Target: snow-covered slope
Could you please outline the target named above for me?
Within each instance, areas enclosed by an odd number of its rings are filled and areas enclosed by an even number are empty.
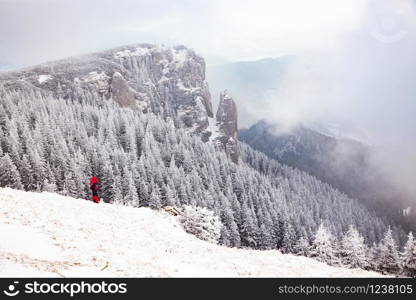
[[[50,193],[34,193],[2,188],[0,192],[0,275],[13,277],[22,276],[95,276],[99,277],[112,276],[123,276],[146,277],[152,276],[175,277],[218,277],[229,276],[262,277],[266,276],[281,277],[366,277],[381,276],[377,273],[332,267],[308,258],[285,255],[275,250],[263,251],[228,248],[204,242],[184,232],[175,217],[145,208],[136,208],[106,204],[96,204],[91,202]]]

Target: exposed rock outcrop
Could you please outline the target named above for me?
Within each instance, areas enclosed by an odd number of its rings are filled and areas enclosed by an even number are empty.
[[[138,101],[136,101],[135,92],[129,87],[127,82],[119,72],[115,72],[112,77],[111,84],[111,91],[113,100],[120,104],[121,106],[125,106],[134,107]]]
[[[227,137],[237,138],[238,129],[238,125],[237,108],[235,103],[233,99],[229,96],[227,91],[220,94],[220,103],[216,115],[216,119],[219,124],[221,132],[223,132]]]
[[[238,133],[238,121],[237,108],[235,103],[233,99],[228,95],[227,91],[220,94],[220,103],[217,111],[216,118],[219,134],[217,139],[229,155],[233,162],[238,163],[239,155],[239,150],[237,137]]]

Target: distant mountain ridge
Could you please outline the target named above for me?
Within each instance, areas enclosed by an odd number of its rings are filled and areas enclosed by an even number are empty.
[[[354,198],[359,199],[369,207],[374,209],[381,214],[391,215],[402,222],[406,223],[408,218],[403,216],[402,211],[408,207],[409,203],[392,184],[388,182],[371,162],[372,148],[356,140],[326,135],[301,125],[296,126],[291,132],[282,133],[278,131],[279,125],[273,125],[263,120],[258,122],[249,128],[239,130],[239,139],[255,149],[264,153],[269,157],[282,163],[304,171],[312,175]]]

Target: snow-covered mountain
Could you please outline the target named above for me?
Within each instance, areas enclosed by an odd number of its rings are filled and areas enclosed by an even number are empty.
[[[184,231],[175,217],[162,212],[155,211],[148,208],[137,208],[107,204],[98,204],[50,193],[36,193],[0,188],[0,237],[0,277],[25,277],[29,276],[64,277],[79,276],[106,277],[121,276],[144,277],[297,277],[377,277],[381,274],[357,269],[348,269],[330,266],[312,259],[288,254],[283,254],[276,250],[265,251],[230,248],[213,244],[200,240]]]
[[[181,46],[172,48],[145,44],[133,45],[96,53],[47,63],[15,72],[10,72],[0,75],[0,79],[5,87],[9,89],[15,89],[36,88],[43,91],[50,91],[55,97],[74,98],[88,92],[99,95],[104,99],[112,98],[121,105],[137,108],[143,111],[149,110],[168,116],[180,116],[180,120],[188,127],[201,131],[208,126],[208,117],[213,117],[210,95],[205,78],[205,61],[193,51]]]
[[[78,100],[86,96],[92,98],[97,97],[103,101],[111,99],[123,107],[128,107],[143,112],[152,112],[161,116],[167,120],[172,120],[175,126],[185,128],[191,133],[200,134],[204,141],[212,140],[216,144],[232,153],[232,160],[238,162],[238,147],[236,138],[223,133],[221,119],[229,121],[230,116],[237,122],[236,110],[228,112],[227,102],[220,101],[218,109],[221,113],[221,118],[214,118],[211,100],[211,96],[205,76],[205,60],[191,49],[182,46],[168,47],[149,44],[137,44],[86,55],[51,62],[13,72],[0,73],[0,86],[8,91],[15,90],[26,91],[33,90],[59,98]],[[227,96],[228,102],[234,102],[231,97]]]
[[[338,265],[346,258],[339,246],[349,231],[353,232],[359,243],[360,266],[392,273],[399,273],[398,250],[406,242],[406,233],[400,225],[387,218],[378,215],[355,199],[346,195],[327,183],[298,169],[279,162],[237,141],[238,116],[235,102],[227,92],[221,93],[218,110],[214,118],[208,87],[206,82],[203,59],[183,46],[171,48],[140,44],[45,64],[19,71],[0,74],[0,186],[30,191],[49,191],[76,198],[90,199],[88,180],[91,176],[99,177],[99,196],[104,202],[159,209],[164,206],[195,206],[208,208],[219,218],[222,224],[219,241],[222,245],[266,250],[277,249],[285,253],[305,253],[312,249],[311,255],[334,265]],[[323,244],[316,244],[318,232],[326,232]],[[315,251],[323,245],[331,254],[321,258],[322,250]],[[128,234],[134,235],[136,223]],[[387,260],[394,261],[385,266]]]

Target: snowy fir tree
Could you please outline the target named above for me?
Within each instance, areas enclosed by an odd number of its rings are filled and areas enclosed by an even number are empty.
[[[403,251],[400,255],[401,264],[403,275],[411,277],[416,277],[416,242],[412,233],[411,231],[408,235],[408,238],[403,250]]]
[[[371,246],[367,248],[367,252],[366,255],[368,259],[369,264],[368,269],[374,270],[378,271],[379,264],[378,260],[379,256],[379,244],[378,244],[374,242]]]
[[[293,253],[303,256],[309,256],[310,247],[310,243],[309,242],[305,237],[301,236],[297,241],[294,246]]]
[[[23,187],[20,175],[15,165],[9,155],[9,154],[6,153],[3,157],[0,158],[0,186],[3,187],[8,187],[18,189],[22,189]]]
[[[341,241],[341,246],[340,253],[343,264],[350,267],[355,268],[360,268],[364,269],[368,267],[369,263],[367,255],[367,249],[364,242],[364,239],[356,229],[352,224],[345,234]]]
[[[336,255],[335,246],[335,238],[332,234],[322,222],[316,233],[311,247],[310,246],[309,256],[317,259],[320,261],[325,262],[331,265],[338,265],[338,260]]]
[[[190,233],[203,240],[213,243],[217,243],[220,238],[221,230],[222,225],[218,216],[215,216],[213,211],[206,208],[189,206],[190,205],[184,205],[180,218],[180,221],[186,232]]]
[[[392,235],[392,231],[390,227],[389,227],[384,236],[384,237],[380,243],[378,252],[378,269],[385,273],[389,273],[393,274],[398,273],[400,268],[399,261],[399,257],[398,248],[396,243]]]

